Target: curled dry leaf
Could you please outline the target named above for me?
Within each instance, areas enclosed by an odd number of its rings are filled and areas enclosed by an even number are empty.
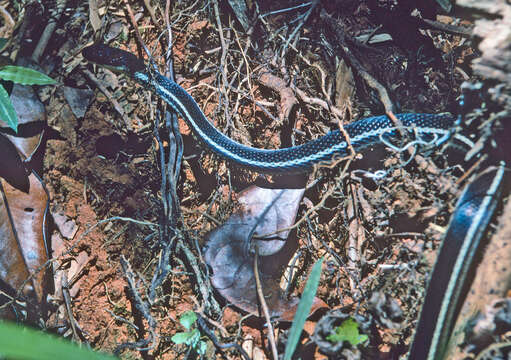
[[[291,257],[296,250],[297,244],[294,232],[290,232],[289,227],[293,225],[304,189],[265,189],[253,186],[242,192],[239,201],[241,205],[240,209],[227,220],[225,224],[211,232],[207,235],[205,257],[206,261],[213,271],[212,283],[222,296],[241,309],[258,316],[258,303],[253,267],[253,252],[248,252],[248,243],[257,241],[260,256],[259,267],[263,291],[271,316],[278,316],[287,312],[287,318],[291,319],[293,315],[289,313],[290,309],[295,309],[298,302],[297,298],[286,299],[279,285],[282,273]],[[251,234],[270,235],[260,239],[250,239]],[[288,229],[277,233],[277,230]]]
[[[2,195],[0,210],[0,287],[12,297],[19,289],[32,304],[42,304],[48,289],[44,270],[41,269],[48,259],[48,247],[46,243],[44,234],[46,217],[46,208],[48,197],[38,176],[27,168],[23,160],[30,158],[40,145],[45,117],[44,108],[30,87],[15,85],[11,96],[11,100],[17,112],[20,125],[16,136],[7,134],[0,145],[4,154],[4,150],[9,149],[8,157],[3,159],[6,170],[0,179]],[[12,317],[13,313],[7,308],[0,313],[0,317]],[[27,310],[32,311],[35,309],[29,306]]]

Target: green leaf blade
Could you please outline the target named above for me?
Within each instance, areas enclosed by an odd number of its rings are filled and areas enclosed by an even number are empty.
[[[7,92],[4,87],[0,84],[0,118],[11,128],[17,133],[18,124],[18,120],[16,112],[12,104],[9,96]]]
[[[116,359],[115,357],[79,347],[74,344],[62,339],[28,328],[22,327],[6,322],[0,322],[0,357],[5,358],[31,360],[46,360],[63,359],[86,360],[112,360]]]
[[[56,81],[44,74],[38,71],[28,68],[17,66],[8,65],[0,68],[0,78],[20,84],[25,85],[52,85],[57,83]]]
[[[183,327],[185,327],[186,330],[190,330],[192,325],[197,321],[197,316],[194,311],[187,311],[181,315],[179,319],[179,321]]]
[[[188,332],[179,332],[177,333],[171,337],[171,341],[178,345],[180,344],[187,343],[193,335],[192,333]]]
[[[303,327],[308,316],[318,287],[321,274],[321,269],[324,258],[320,258],[313,267],[306,284],[300,301],[290,330],[288,339],[285,350],[284,360],[290,360],[297,346]]]

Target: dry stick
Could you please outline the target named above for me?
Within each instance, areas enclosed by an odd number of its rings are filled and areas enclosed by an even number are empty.
[[[34,51],[31,56],[32,60],[38,63],[52,36],[63,13],[66,7],[66,0],[58,0],[57,3],[57,11],[55,15],[49,21],[42,34]]]
[[[220,343],[212,330],[206,324],[204,319],[208,320],[208,323],[212,321],[200,314],[197,314],[197,322],[200,328],[210,339],[216,347],[223,350],[228,348],[233,347],[241,353],[242,357],[246,360],[250,360],[250,358],[243,348],[235,342],[227,343]]]
[[[167,119],[166,124],[169,134],[170,152],[168,159],[167,170],[170,178],[169,183],[170,201],[172,204],[174,209],[177,213],[174,219],[175,224],[176,219],[181,217],[179,201],[177,194],[177,185],[179,178],[183,153],[183,142],[179,128],[177,116],[174,112],[171,116],[167,112]],[[166,0],[165,17],[165,23],[168,37],[168,41],[166,57],[167,61],[167,75],[174,81],[173,62],[172,50],[173,44],[172,32],[169,19],[170,0]],[[174,160],[172,165],[170,159]]]
[[[262,290],[262,286],[260,281],[258,265],[259,249],[257,242],[256,241],[255,246],[254,264],[253,269],[255,277],[256,287],[257,294],[265,317],[268,328],[268,340],[269,340],[274,360],[278,360],[278,354],[275,341],[274,334],[273,326],[272,325],[268,307],[264,298],[264,294]]]
[[[235,38],[241,52],[244,61],[239,64],[237,71],[241,73],[241,68],[244,62],[246,69],[246,78],[240,81],[240,86],[246,79],[248,86],[248,91],[250,94],[249,96],[253,99],[255,98],[253,86],[251,82],[251,70],[247,55],[247,53],[251,45],[251,36],[254,30],[254,26],[250,26],[246,33],[247,39],[244,47],[242,47],[238,34],[234,26],[233,29]],[[241,91],[237,91],[236,105],[235,110],[233,113],[237,113],[238,106],[242,95]],[[256,103],[254,100],[253,105],[253,112],[255,115]],[[229,83],[229,89],[232,90],[233,88]]]
[[[180,238],[177,241],[177,250],[181,250],[185,254],[186,258],[193,270],[196,275],[196,280],[198,284],[199,290],[201,294],[204,301],[210,302],[210,306],[214,312],[219,313],[221,312],[220,305],[210,295],[210,291],[209,281],[203,279],[196,257],[183,243]]]
[[[153,8],[150,3],[150,0],[144,0],[144,4],[149,13],[153,23],[155,24],[156,28],[160,29],[159,28],[159,24],[156,17],[155,12]]]
[[[361,77],[365,80],[367,84],[378,92],[380,100],[384,106],[386,113],[396,126],[402,137],[406,139],[407,135],[404,131],[402,123],[394,114],[394,106],[387,91],[383,85],[382,85],[364,69],[362,65],[351,52],[346,42],[346,35],[337,27],[334,19],[323,9],[321,13],[321,17],[330,28],[335,35],[336,39],[339,43],[338,47],[341,49],[345,56],[345,60],[348,61]],[[413,154],[413,149],[408,147],[409,156],[415,156],[414,159],[421,169],[429,172],[437,177],[437,184],[452,193],[456,192],[453,188],[452,183],[443,176],[442,175],[440,170],[432,163],[425,160],[422,156]]]
[[[62,281],[62,292],[65,304],[66,311],[70,322],[73,335],[73,340],[79,344],[81,343],[80,339],[77,333],[75,323],[76,321],[73,315],[71,304],[71,297],[69,291],[70,286],[69,285],[66,272],[63,270],[61,279]]]
[[[134,32],[139,44],[141,45],[147,55],[148,55],[149,59],[153,59],[150,52],[142,38],[139,31],[138,30],[138,25],[136,21],[135,17],[130,5],[129,6],[128,0],[123,0],[127,10],[129,18],[133,28]]]
[[[428,19],[419,19],[420,22],[427,27],[449,33],[462,36],[472,36],[473,32],[473,29],[449,24],[445,24],[440,22]]]
[[[480,166],[482,162],[486,160],[488,156],[487,154],[484,154],[460,177],[457,179],[456,184],[458,186],[464,181]]]
[[[102,84],[95,76],[95,75],[88,70],[84,68],[83,72],[98,88],[108,99],[122,119],[128,129],[131,129],[131,125],[129,120],[121,106],[114,98],[113,96]],[[113,126],[115,127],[115,122],[112,121],[105,117],[104,119]]]
[[[349,184],[352,200],[348,202],[347,212],[347,216],[349,223],[349,230],[348,234],[349,238],[348,247],[348,260],[347,269],[349,270],[351,291],[355,299],[359,298],[360,292],[357,285],[360,281],[360,271],[359,273],[360,266],[356,264],[360,261],[359,248],[359,241],[363,232],[360,224],[358,220],[358,208],[356,195],[353,184]]]
[[[114,352],[117,355],[122,349],[127,348],[135,349],[140,352],[148,352],[156,347],[156,341],[157,337],[154,329],[156,328],[157,323],[150,313],[150,309],[146,302],[142,300],[142,298],[137,291],[138,287],[135,280],[135,276],[127,259],[122,254],[120,261],[125,277],[127,281],[132,298],[133,304],[140,314],[147,322],[149,326],[150,337],[147,339],[143,339],[134,343],[124,343],[118,346],[117,347]],[[140,337],[145,331],[142,327],[143,323],[140,324],[138,333]],[[146,346],[151,343],[153,343],[149,346]]]
[[[300,22],[300,24],[295,28],[290,36],[286,41],[282,49],[282,61],[284,61],[288,46],[293,40],[296,36],[307,20],[316,6],[318,5],[319,1],[320,0],[315,0],[311,2],[311,5],[309,9],[305,14]]]
[[[226,121],[226,129],[232,125],[232,124],[228,109],[228,92],[227,85],[229,82],[227,76],[227,67],[226,60],[228,49],[228,45],[225,40],[223,33],[223,29],[220,18],[220,13],[218,4],[218,0],[213,0],[213,6],[219,34],[222,50],[220,61],[220,69],[222,77],[222,84],[220,92],[225,99],[224,104],[224,114]]]
[[[295,86],[297,85],[292,84],[291,86],[292,88],[296,93],[300,99],[302,101],[309,104],[313,105],[317,105],[328,111],[330,111],[337,116],[341,118],[343,117],[343,115],[342,111],[335,107],[329,107],[328,103],[324,100],[314,97],[310,97],[303,91],[297,87]]]
[[[131,327],[136,331],[140,330],[139,329],[139,327],[128,320],[122,317],[117,315],[112,311],[108,309],[105,309],[106,312],[110,314],[113,318],[114,319],[110,321],[116,321],[116,320],[124,323]],[[112,305],[116,305],[112,302],[111,303]]]

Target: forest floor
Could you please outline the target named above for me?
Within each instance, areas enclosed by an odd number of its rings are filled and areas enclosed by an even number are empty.
[[[3,4],[21,26],[12,29],[10,48],[20,56],[30,56],[51,15],[57,20],[40,62],[42,70],[59,81],[59,86],[38,90],[47,113],[48,130],[43,153],[42,176],[49,193],[52,220],[49,227],[54,271],[54,289],[46,327],[95,349],[117,353],[123,358],[172,359],[189,357],[193,347],[175,344],[171,337],[184,330],[179,318],[189,310],[195,311],[220,343],[238,342],[252,359],[271,358],[266,322],[260,314],[251,276],[253,257],[214,239],[212,234],[229,237],[226,223],[246,234],[251,230],[241,226],[257,205],[275,203],[277,219],[292,227],[271,251],[271,260],[262,260],[264,284],[272,288],[268,297],[279,351],[284,352],[288,331],[313,263],[325,258],[311,317],[306,322],[299,352],[303,358],[326,359],[328,350],[318,348],[314,329],[325,313],[339,317],[331,329],[350,317],[358,322],[359,331],[369,337],[362,345],[348,345],[334,351],[349,359],[395,359],[407,353],[425,293],[426,280],[470,165],[460,162],[466,153],[454,154],[442,147],[413,155],[376,146],[306,175],[260,175],[223,160],[198,142],[183,119],[174,120],[157,96],[123,75],[84,61],[80,50],[99,41],[148,59],[139,43],[142,39],[163,74],[171,67],[175,81],[187,90],[216,128],[237,142],[257,148],[275,149],[305,143],[358,119],[388,113],[456,113],[462,82],[474,79],[470,62],[479,55],[472,42],[460,32],[473,24],[429,11],[386,6],[364,1],[280,1],[173,1],[166,15],[164,2],[112,1],[69,1],[64,8],[34,2],[24,8]],[[203,327],[199,329],[206,346],[206,358],[242,358],[237,348],[216,349]],[[286,189],[286,200],[275,200],[275,189]],[[249,4],[246,11],[230,8],[233,3]],[[459,35],[441,28],[454,23]],[[430,27],[421,19],[435,19]],[[226,278],[235,283],[221,287]]]

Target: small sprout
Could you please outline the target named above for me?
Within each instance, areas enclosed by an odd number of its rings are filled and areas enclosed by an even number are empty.
[[[182,326],[188,331],[184,332],[179,332],[172,336],[171,339],[176,345],[183,344],[190,346],[193,351],[197,354],[201,356],[205,354],[207,346],[206,342],[200,339],[201,335],[199,330],[196,328],[192,329],[193,324],[197,321],[197,315],[192,311],[187,311],[180,316],[179,321]]]
[[[181,315],[179,321],[184,328],[185,326],[185,329],[190,330],[192,325],[197,321],[197,317],[194,311],[187,311]]]
[[[369,336],[359,333],[358,326],[357,322],[350,318],[346,320],[340,325],[336,328],[335,333],[327,336],[327,340],[333,343],[337,343],[343,341],[348,341],[352,346],[356,346],[361,343],[365,342]]]

